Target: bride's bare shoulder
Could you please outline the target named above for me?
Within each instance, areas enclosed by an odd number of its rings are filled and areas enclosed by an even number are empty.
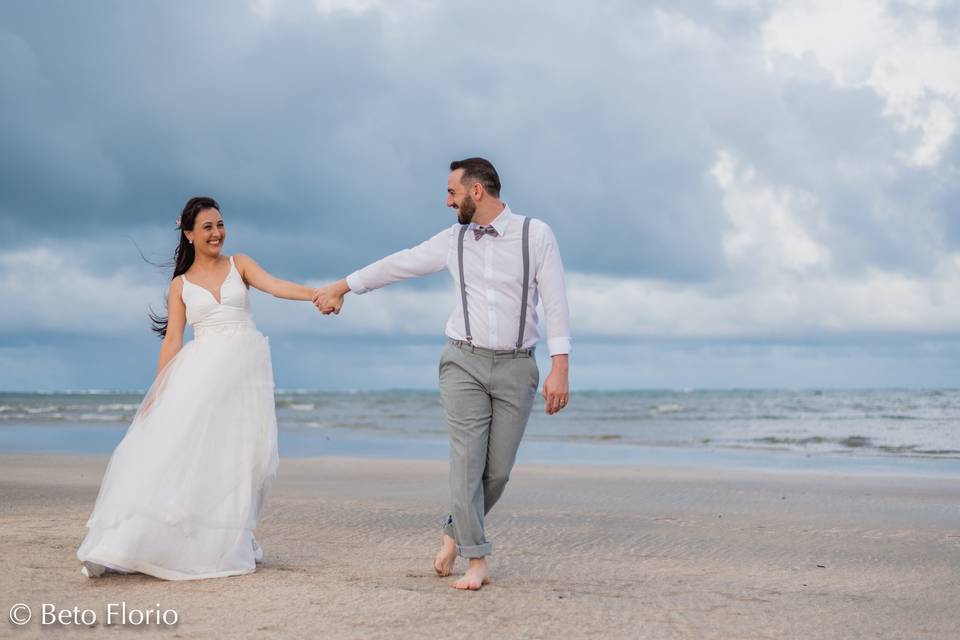
[[[259,267],[258,263],[253,258],[246,254],[241,253],[233,254],[233,261],[238,270],[245,278],[252,268],[255,272]]]
[[[248,255],[241,253],[235,253],[232,257],[235,264],[239,267],[248,265],[255,262]]]

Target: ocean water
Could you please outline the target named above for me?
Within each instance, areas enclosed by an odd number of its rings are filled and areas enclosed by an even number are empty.
[[[850,464],[885,467],[921,468],[960,470],[960,390],[691,390],[683,391],[574,391],[569,408],[555,416],[545,416],[539,397],[521,449],[521,459],[570,462],[650,462],[708,460],[734,466],[752,466],[750,461],[764,460],[764,466],[812,468]],[[276,395],[281,455],[353,455],[432,458],[446,456],[446,426],[438,393],[424,391],[340,392],[280,391]],[[139,405],[141,392],[88,391],[76,393],[0,393],[0,452],[109,453],[118,443]]]

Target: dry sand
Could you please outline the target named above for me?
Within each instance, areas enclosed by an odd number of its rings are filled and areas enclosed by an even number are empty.
[[[943,638],[960,638],[960,482],[947,478],[884,477],[635,468],[525,465],[517,468],[504,498],[487,522],[494,545],[493,584],[476,594],[454,591],[430,569],[446,498],[445,464],[431,461],[324,459],[285,459],[257,534],[266,558],[255,575],[175,584],[140,575],[112,576],[92,581],[82,578],[75,557],[106,461],[105,457],[0,455],[0,615],[17,602],[93,609],[102,621],[94,628],[0,622],[0,637],[133,636],[158,638],[259,637],[348,638],[745,638]],[[179,624],[147,630],[103,625],[107,604],[124,602],[131,608],[177,610]]]

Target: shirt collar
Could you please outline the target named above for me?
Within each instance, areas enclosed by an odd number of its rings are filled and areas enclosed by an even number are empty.
[[[504,208],[490,224],[484,226],[490,226],[494,227],[501,238],[504,235],[508,225],[510,218],[514,215],[507,204],[504,202]],[[478,227],[477,223],[472,223],[472,228]]]

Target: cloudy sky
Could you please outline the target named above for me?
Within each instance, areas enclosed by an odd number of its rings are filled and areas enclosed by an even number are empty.
[[[551,223],[564,255],[573,319],[572,385],[583,388],[957,386],[960,362],[960,7],[935,0],[582,2],[490,0],[481,4],[418,0],[259,0],[252,2],[27,2],[0,4],[0,389],[144,388],[154,373],[159,343],[149,330],[146,309],[161,306],[169,273],[140,259],[168,260],[176,243],[175,219],[187,197],[204,193],[218,198],[229,230],[228,250],[248,253],[279,276],[319,284],[424,239],[454,221],[444,204],[447,164],[453,159],[482,154],[497,164],[511,208]],[[433,388],[444,319],[455,301],[446,273],[349,299],[340,317],[320,317],[309,305],[255,297],[256,321],[271,338],[277,384],[287,388]]]

